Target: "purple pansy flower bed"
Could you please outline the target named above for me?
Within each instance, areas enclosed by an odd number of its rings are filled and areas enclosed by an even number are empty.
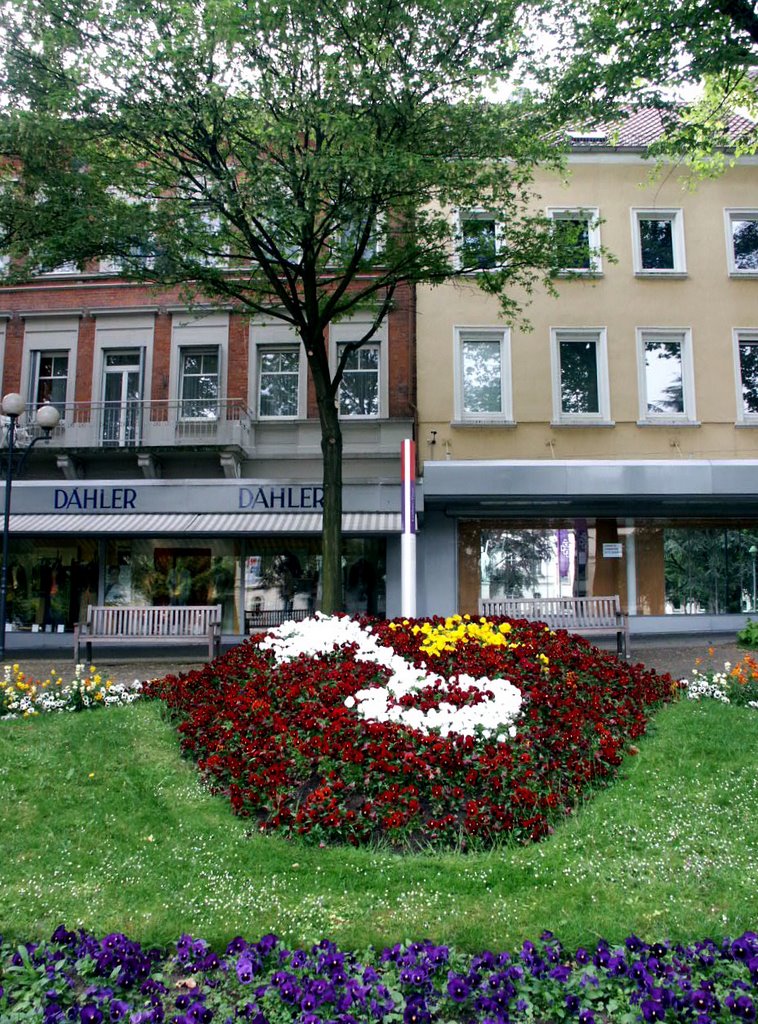
[[[633,935],[618,947],[601,940],[595,947],[568,952],[550,932],[512,952],[488,952],[468,956],[426,940],[358,954],[341,950],[327,939],[307,949],[289,949],[272,934],[252,943],[238,936],[219,955],[203,941],[184,934],[171,949],[145,948],[120,933],[98,938],[82,930],[69,932],[61,925],[47,942],[18,946],[0,941],[0,1021],[99,1024],[104,1022],[202,1024],[250,1021],[254,1024],[431,1024],[435,1021],[486,1024],[577,1022],[581,1024],[621,1024],[656,1021],[704,1024],[720,1021],[755,1021],[758,980],[758,934],[749,931],[733,940],[702,940],[686,946],[667,942],[647,943]]]

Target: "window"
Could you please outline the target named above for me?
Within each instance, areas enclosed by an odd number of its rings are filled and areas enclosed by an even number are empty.
[[[738,419],[744,422],[754,421],[758,423],[758,331],[752,332],[737,331],[735,335],[737,370],[738,402]]]
[[[62,417],[65,412],[68,379],[69,359],[68,352],[37,352],[33,400],[35,407],[48,403],[55,405]]]
[[[606,332],[602,329],[557,329],[552,332],[552,355],[554,384],[553,389],[554,421],[562,423],[581,422],[608,422],[610,418]]]
[[[101,274],[111,274],[115,275],[126,274],[132,269],[143,270],[155,266],[157,245],[154,240],[136,241],[127,247],[124,255],[105,258],[100,260],[98,264],[98,269]]]
[[[461,267],[467,269],[486,269],[495,266],[497,262],[497,256],[501,249],[501,237],[500,226],[491,212],[480,210],[464,210],[459,213],[459,258]]]
[[[372,334],[372,321],[355,319],[330,326],[329,342],[330,362],[335,368],[345,351],[344,345],[359,342],[369,334],[369,340],[348,355],[338,395],[338,408],[340,416],[354,419],[386,418],[389,414],[389,397],[387,354],[387,320]]]
[[[339,407],[340,415],[354,417],[375,417],[379,415],[379,379],[380,357],[379,344],[367,343],[357,350],[350,353],[345,364],[343,376],[339,391]],[[344,343],[339,343],[338,348],[338,355],[341,359]]]
[[[639,332],[639,357],[641,421],[694,421],[694,391],[692,377],[691,345],[689,331],[645,330]]]
[[[548,216],[554,221],[554,232],[559,251],[559,256],[563,270],[568,273],[600,273],[602,269],[600,251],[599,211],[595,209],[555,209],[548,209]]]
[[[73,382],[77,379],[76,364],[79,323],[79,316],[34,316],[30,314],[25,317],[21,378],[25,381],[24,391],[29,407],[33,409],[46,402],[54,404],[64,420],[67,406],[74,398]]]
[[[634,259],[635,273],[640,274],[659,275],[686,274],[682,210],[633,210]]]
[[[357,217],[342,227],[335,235],[329,264],[339,265],[352,259],[358,246],[366,225],[365,219]],[[367,262],[375,261],[384,248],[385,234],[385,218],[381,215],[377,215],[360,259]]]
[[[182,349],[180,357],[181,365],[180,395],[181,417],[185,419],[202,419],[209,420],[218,418],[219,381],[219,349]]]
[[[81,272],[74,261],[68,261],[48,270],[39,270],[38,276],[44,277],[77,275]]]
[[[727,249],[729,273],[733,275],[741,275],[758,276],[758,210],[726,210]]]
[[[258,415],[262,418],[276,418],[297,417],[299,413],[299,378],[300,350],[298,345],[285,347],[261,348],[258,352]]]
[[[104,446],[124,447],[139,444],[141,435],[142,399],[142,349],[129,349],[125,350],[104,351],[103,356],[103,386],[102,441]]]
[[[510,358],[510,332],[501,328],[457,328],[456,333],[456,403],[455,416],[458,421],[483,422],[487,421],[512,422]]]

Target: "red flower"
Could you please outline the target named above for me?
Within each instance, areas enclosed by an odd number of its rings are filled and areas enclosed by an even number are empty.
[[[643,734],[650,714],[673,696],[671,679],[621,661],[562,631],[551,633],[542,625],[520,621],[511,624],[518,647],[481,646],[471,641],[435,658],[420,651],[423,636],[396,622],[372,622],[373,634],[408,660],[450,680],[463,672],[476,678],[507,679],[521,690],[525,701],[516,736],[503,742],[469,736],[425,734],[390,722],[368,722],[345,706],[345,699],[387,677],[376,664],[356,661],[354,646],[317,658],[301,658],[278,665],[252,641],[247,641],[199,671],[153,683],[148,692],[164,700],[178,728],[183,750],[197,761],[199,769],[217,792],[227,794],[235,813],[255,818],[262,829],[318,842],[367,843],[386,835],[393,842],[457,847],[467,837],[469,846],[485,846],[508,832],[525,841],[540,838],[598,784],[612,780],[625,751],[637,750],[629,743]],[[426,709],[437,706],[442,696],[435,686],[424,687],[418,697],[401,700]],[[443,698],[459,706],[484,699],[454,685]],[[547,656],[547,671],[538,655]]]

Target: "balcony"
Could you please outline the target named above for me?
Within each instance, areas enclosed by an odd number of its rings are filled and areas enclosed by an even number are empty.
[[[236,447],[249,452],[255,444],[250,412],[242,399],[165,401],[147,401],[129,399],[120,402],[99,402],[73,403],[61,408],[61,422],[52,434],[52,445],[57,448],[76,449],[165,449],[179,446],[194,447]],[[32,426],[34,411],[30,406],[18,424],[21,437],[31,439],[39,428]]]
[[[248,475],[274,478],[281,474],[283,462],[298,479],[317,479],[321,471],[321,429],[318,419],[276,420],[255,420],[242,399],[150,401],[126,399],[120,402],[81,402],[61,406],[62,418],[45,449],[54,457],[59,471],[68,479],[97,478],[136,459],[140,472],[148,478],[164,475],[170,463],[186,472],[188,460],[195,460],[194,472],[212,474],[216,458],[225,477]],[[412,435],[413,425],[409,419],[342,419],[346,479],[358,473],[359,477],[395,475],[401,441]],[[16,430],[19,446],[25,448],[39,430],[34,424],[35,407],[29,405]],[[0,416],[0,449],[7,442]]]

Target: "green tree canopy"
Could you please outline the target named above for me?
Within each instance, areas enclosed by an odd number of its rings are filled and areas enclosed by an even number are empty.
[[[725,164],[724,152],[754,153],[758,147],[758,131],[752,121],[758,119],[758,13],[754,0],[569,0],[548,6],[553,61],[543,64],[542,75],[560,101],[575,102],[581,96],[593,104],[595,119],[608,123],[621,108],[647,105],[667,113],[664,133],[652,152],[687,158],[703,171],[720,171]]]
[[[0,196],[0,247],[11,256],[9,277],[19,278],[66,263],[110,258],[129,279],[183,288],[189,302],[220,301],[251,314],[271,315],[292,326],[304,343],[318,401],[324,461],[324,609],[339,609],[342,438],[335,400],[346,363],[386,318],[400,285],[472,276],[500,298],[506,315],[518,313],[513,286],[529,292],[540,276],[548,281],[561,262],[554,236],[531,202],[534,166],[559,161],[544,111],[526,97],[497,103],[483,99],[484,88],[508,79],[528,50],[530,0],[284,0],[14,0],[0,7],[0,139],[7,158]],[[480,255],[457,244],[451,209],[483,208],[506,227],[505,244],[482,272]],[[324,337],[330,323],[367,309],[374,319],[363,338],[343,347],[339,364],[330,366]]]

